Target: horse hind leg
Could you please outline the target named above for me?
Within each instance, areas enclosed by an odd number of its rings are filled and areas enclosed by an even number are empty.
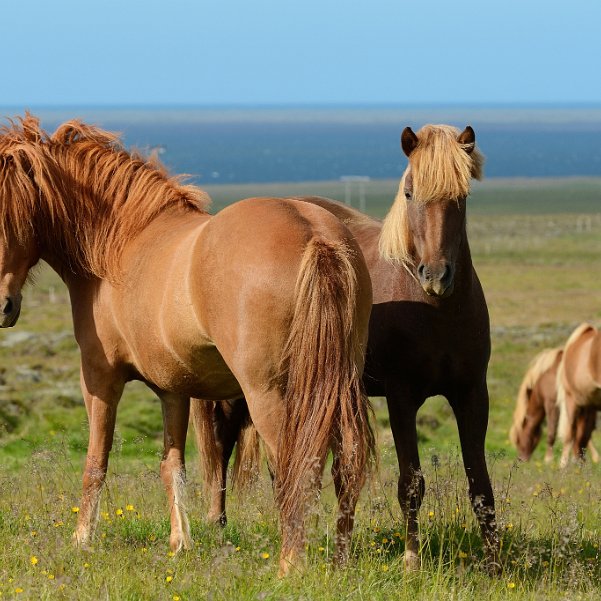
[[[349,560],[351,536],[354,526],[355,510],[361,489],[364,483],[364,477],[357,481],[356,476],[347,469],[341,459],[341,446],[336,442],[332,447],[333,455],[333,462],[331,471],[334,483],[335,491],[338,502],[337,528],[335,546],[334,563],[339,566],[343,565]]]
[[[161,478],[167,493],[170,510],[171,533],[170,538],[170,547],[173,552],[179,552],[182,548],[191,549],[193,545],[185,505],[185,483],[186,479],[185,466],[185,446],[189,415],[190,398],[184,396],[161,392],[160,397],[162,402],[164,429],[164,448],[160,471]]]
[[[194,403],[202,403],[202,407],[196,407],[195,412],[208,422],[202,427],[202,432],[197,428],[197,441],[205,433],[211,440],[198,443],[199,450],[204,447],[203,452],[212,459],[205,468],[205,477],[210,490],[210,506],[207,516],[207,521],[223,526],[227,525],[226,503],[228,466],[234,447],[240,436],[248,414],[246,403],[244,399],[233,401],[225,401],[219,402],[194,400]],[[214,449],[206,449],[207,444],[212,444]],[[195,417],[195,426],[196,421],[200,417]],[[239,447],[237,453],[241,452]]]

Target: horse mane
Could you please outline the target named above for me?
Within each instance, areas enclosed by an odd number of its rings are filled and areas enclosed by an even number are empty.
[[[513,445],[517,447],[517,439],[519,430],[527,413],[528,399],[529,398],[528,391],[533,389],[535,385],[542,375],[553,366],[559,356],[563,351],[562,346],[557,348],[545,349],[535,356],[531,361],[525,374],[519,389],[516,401],[516,405],[513,416],[513,420],[509,435],[510,440]]]
[[[0,230],[4,235],[11,230],[21,243],[35,234],[37,242],[61,258],[75,274],[110,278],[118,278],[120,259],[125,245],[163,211],[172,206],[195,212],[205,212],[210,199],[199,187],[182,184],[182,177],[171,177],[156,157],[146,158],[135,152],[125,151],[118,135],[76,120],[64,122],[51,136],[41,128],[38,119],[28,113],[0,127]]]
[[[409,165],[402,177],[394,203],[384,221],[379,241],[380,256],[390,261],[411,264],[410,248],[411,236],[408,224],[404,191],[405,180],[410,167],[413,186],[413,202],[434,202],[443,200],[464,198],[469,195],[472,179],[482,179],[484,158],[476,146],[471,152],[467,152],[467,146],[458,142],[459,129],[448,125],[426,125],[417,132],[418,144],[409,157]]]
[[[560,415],[558,425],[558,434],[564,443],[569,440],[571,424],[567,420],[567,412],[565,408],[566,400],[566,387],[565,364],[569,351],[583,335],[591,331],[596,331],[595,327],[585,321],[577,327],[570,335],[564,347],[564,353],[557,372],[556,382],[557,392],[557,398],[556,403],[560,410]]]

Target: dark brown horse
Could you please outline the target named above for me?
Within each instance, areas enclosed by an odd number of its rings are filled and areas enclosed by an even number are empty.
[[[553,448],[556,439],[560,410],[557,404],[557,379],[558,371],[563,355],[563,348],[555,348],[542,351],[531,362],[520,386],[509,436],[512,443],[516,448],[521,459],[526,461],[530,459],[542,436],[542,424],[546,417],[547,435],[547,445],[544,462],[550,463],[553,458]],[[593,462],[598,462],[599,457],[590,437],[596,418],[596,410],[585,409],[579,413],[576,430],[581,433],[578,442],[577,456],[581,457],[585,446],[589,449]],[[588,433],[589,440],[584,440],[580,437]]]
[[[308,500],[316,494],[329,447],[335,452],[337,486],[341,489],[337,557],[340,562],[346,557],[356,503],[374,443],[368,420],[368,402],[360,384],[372,297],[369,275],[361,253],[350,232],[330,212],[301,201],[265,199],[242,200],[211,218],[202,191],[168,176],[160,166],[123,150],[116,136],[74,120],[60,126],[52,136],[41,130],[37,120],[29,116],[0,130],[0,271],[1,327],[14,326],[20,314],[21,290],[31,267],[44,258],[65,281],[71,298],[75,335],[81,351],[81,384],[91,430],[75,541],[86,546],[97,524],[100,492],[105,478],[119,401],[126,381],[143,380],[161,398],[164,416],[164,453],[160,473],[170,499],[172,548],[190,547],[189,525],[183,505],[184,451],[191,396],[224,399],[244,394],[255,427],[275,459],[275,487],[282,531],[281,571],[285,573],[304,551],[304,518]]]
[[[481,177],[482,156],[476,148],[474,131],[468,126],[462,133],[452,127],[428,125],[416,134],[407,127],[402,134],[402,148],[410,160],[392,208],[383,223],[333,201],[319,198],[302,198],[307,204],[323,206],[349,227],[364,253],[370,272],[374,293],[364,380],[369,396],[386,396],[400,469],[398,497],[407,525],[405,564],[410,568],[419,566],[418,513],[425,491],[417,445],[416,414],[427,398],[436,395],[445,395],[455,412],[472,503],[480,524],[489,561],[498,564],[498,542],[493,494],[485,460],[485,447],[489,402],[486,378],[490,349],[489,319],[484,296],[472,263],[466,230],[466,206],[472,178]],[[215,461],[208,471],[213,488],[211,515],[224,521],[224,468],[236,438],[220,439],[220,421],[243,419],[231,406],[210,416],[210,405],[198,406],[193,405],[193,416],[201,434],[199,443]]]
[[[566,343],[557,376],[557,395],[560,412],[559,434],[564,444],[560,464],[563,468],[567,465],[571,449],[575,457],[583,459],[585,450],[589,443],[596,424],[597,411],[601,409],[601,331],[586,322],[575,329]],[[591,453],[593,461],[599,457],[591,448]]]

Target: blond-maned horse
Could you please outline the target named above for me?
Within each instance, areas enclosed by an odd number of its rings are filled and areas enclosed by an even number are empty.
[[[303,198],[309,204],[324,207],[342,220],[352,232],[366,257],[374,291],[364,382],[369,395],[386,396],[399,465],[398,499],[404,514],[407,529],[405,563],[409,569],[419,566],[418,513],[425,489],[417,446],[416,413],[428,397],[441,394],[447,397],[456,416],[471,500],[481,527],[490,566],[498,566],[498,540],[493,493],[485,459],[485,442],[489,403],[486,376],[490,350],[489,318],[483,292],[472,264],[466,229],[466,206],[472,178],[480,178],[483,158],[475,145],[475,134],[470,126],[461,132],[453,127],[427,125],[416,134],[406,127],[400,141],[409,161],[392,208],[383,223],[339,203],[322,198]],[[214,463],[206,469],[212,492],[211,518],[225,521],[225,468],[235,442],[235,436],[224,440],[219,437],[225,426],[218,424],[232,416],[244,428],[247,424],[231,403],[211,415],[211,405],[194,403],[192,413],[199,433],[199,445]]]
[[[513,416],[513,420],[509,435],[510,440],[517,450],[520,458],[525,461],[529,460],[541,438],[543,420],[547,418],[547,446],[545,456],[546,463],[552,461],[553,455],[553,448],[556,438],[559,410],[557,403],[556,376],[563,351],[561,347],[544,350],[534,357],[527,369],[519,389]]]
[[[570,450],[580,459],[584,459],[584,451],[587,447],[596,424],[597,411],[601,409],[601,331],[586,322],[575,329],[566,343],[557,375],[557,402],[560,410],[559,433],[563,443],[560,465],[565,468],[569,460]],[[589,447],[593,460],[598,459],[596,453]]]
[[[168,176],[162,166],[123,149],[115,135],[77,121],[65,122],[51,136],[41,129],[38,120],[29,115],[5,125],[0,132],[0,326],[14,326],[21,310],[21,291],[30,269],[43,258],[66,282],[71,299],[75,337],[81,350],[81,385],[89,420],[90,434],[75,541],[80,545],[88,545],[98,519],[100,492],[105,479],[119,401],[126,381],[141,380],[161,397],[164,420],[164,451],[160,474],[169,496],[172,550],[192,545],[183,499],[184,455],[190,397],[222,399],[245,395],[253,422],[275,460],[275,489],[282,533],[281,572],[303,562],[306,505],[319,489],[326,454],[331,447],[337,464],[336,481],[341,489],[337,560],[345,561],[355,507],[374,445],[368,403],[361,382],[372,297],[370,279],[363,256],[348,229],[326,210],[297,200],[251,199],[238,202],[213,217],[206,212],[207,199],[201,190]]]
[[[525,461],[530,459],[542,436],[542,424],[546,417],[547,435],[547,446],[544,459],[548,464],[553,458],[553,448],[556,440],[560,410],[557,404],[557,374],[563,354],[563,347],[546,349],[534,357],[530,364],[519,389],[512,424],[509,435],[511,441],[518,451],[518,456]],[[577,429],[586,430],[586,425],[592,418],[593,424],[597,413],[588,409],[582,411],[577,420],[584,422],[578,425]],[[587,441],[587,447],[594,462],[599,462],[599,455],[591,439]]]

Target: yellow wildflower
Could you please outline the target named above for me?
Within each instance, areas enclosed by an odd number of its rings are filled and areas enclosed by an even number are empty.
[[[133,510],[134,512],[134,506],[131,504],[127,504],[126,507],[126,511],[132,512]]]
[[[261,556],[262,559],[268,559],[270,556],[270,554],[266,552],[262,552],[260,556]]]
[[[115,512],[116,515],[119,516],[123,516],[123,510],[122,508],[118,508]]]
[[[165,582],[168,583],[172,582],[173,578],[173,576],[172,575],[168,575],[167,577],[166,575]]]
[[[509,583],[508,581],[507,587],[510,589],[514,589],[516,586],[515,582],[511,581]]]
[[[72,506],[71,510],[73,514],[74,513],[78,513],[80,510],[81,509],[77,506]]]
[[[36,556],[31,556],[30,558],[30,562],[33,566],[37,565],[39,560],[38,559]]]
[[[468,557],[468,554],[460,550],[458,554],[459,558],[464,559]]]

